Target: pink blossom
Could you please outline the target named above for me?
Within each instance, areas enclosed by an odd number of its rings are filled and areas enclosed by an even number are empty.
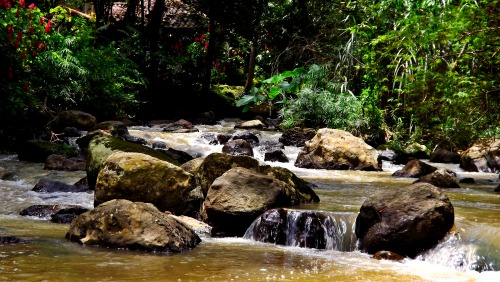
[[[36,7],[34,3],[32,3],[27,7],[30,9],[36,9]]]

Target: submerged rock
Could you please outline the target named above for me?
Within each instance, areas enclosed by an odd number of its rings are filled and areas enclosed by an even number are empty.
[[[358,237],[360,250],[372,254],[382,250],[394,252],[404,256],[414,257],[419,253],[434,246],[450,231],[454,223],[454,211],[453,206],[448,198],[438,187],[425,183],[417,183],[406,187],[382,192],[367,199],[360,208],[360,212],[356,220],[356,236]]]
[[[201,241],[197,234],[191,229],[167,213],[160,212],[153,204],[135,202],[121,199],[119,200],[114,200],[104,203],[92,210],[77,216],[72,222],[66,237],[69,241],[89,245],[95,245],[116,248],[125,248],[135,250],[140,250],[171,253],[172,252],[179,252],[191,249],[198,245]]]
[[[24,243],[27,242],[23,239],[17,238],[18,237],[8,236],[0,236],[0,245],[4,245],[17,244]]]
[[[45,162],[44,169],[49,170],[73,171],[85,171],[86,169],[86,162],[82,160],[78,159],[71,158],[69,159],[64,156],[60,155],[52,154],[47,157]]]
[[[393,252],[389,251],[386,251],[382,250],[384,251],[379,251],[373,255],[373,258],[380,260],[386,260],[399,261],[404,259],[405,257]]]

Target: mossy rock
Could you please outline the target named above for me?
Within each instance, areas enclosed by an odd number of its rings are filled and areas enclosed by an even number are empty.
[[[145,154],[150,156],[170,163],[178,166],[180,165],[177,161],[166,155],[149,147],[134,143],[128,142],[112,136],[101,134],[97,134],[90,142],[88,148],[88,158],[86,170],[87,172],[87,178],[90,189],[94,190],[98,174],[104,161],[112,154],[119,151],[126,152],[132,152]]]
[[[65,156],[67,158],[74,157],[78,155],[77,149],[67,144],[52,143],[48,141],[33,139],[35,140],[29,140],[19,146],[18,151],[18,158],[20,161],[37,162],[45,162],[47,157],[54,154],[59,155]]]
[[[224,99],[227,103],[232,105],[235,106],[237,101],[244,93],[244,86],[233,86],[225,85],[219,84],[221,85],[217,85],[213,86],[212,90],[215,94]]]

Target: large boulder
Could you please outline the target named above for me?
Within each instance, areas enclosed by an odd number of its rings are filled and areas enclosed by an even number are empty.
[[[87,173],[87,179],[90,189],[94,189],[99,171],[105,160],[112,154],[116,152],[135,152],[145,154],[161,160],[169,162],[175,165],[179,165],[179,163],[168,156],[149,147],[134,143],[128,142],[101,132],[94,134],[88,145],[88,150],[87,165],[86,169]]]
[[[50,124],[51,129],[55,132],[59,133],[63,132],[64,128],[69,127],[74,127],[81,130],[89,131],[95,126],[97,122],[95,117],[91,114],[80,111],[74,110],[59,112],[54,119]]]
[[[380,171],[381,167],[377,160],[379,152],[367,144],[360,138],[356,137],[345,131],[334,129],[324,128],[319,130],[313,139],[305,143],[303,150],[299,154],[295,162],[295,166],[303,168],[347,170],[348,169],[374,171]]]
[[[305,143],[305,142],[311,140],[316,134],[316,130],[315,130],[311,128],[304,128],[296,127],[285,131],[279,139],[279,143],[280,142],[286,146],[304,147]]]
[[[94,201],[95,206],[113,199],[125,199],[136,202],[140,202],[153,203],[160,211],[169,211],[176,214],[196,215],[200,208],[201,196],[196,197],[190,193],[195,193],[196,183],[194,175],[190,174],[179,167],[168,162],[140,153],[116,152],[109,156],[103,164],[98,176],[95,188]]]
[[[259,162],[255,159],[251,157],[247,156],[235,156],[226,154],[218,153],[212,153],[206,157],[198,168],[196,175],[200,182],[202,190],[204,195],[206,195],[210,186],[214,181],[215,179],[219,177],[227,171],[232,168],[237,167],[242,167],[258,171],[259,167]]]
[[[242,167],[237,167],[227,171],[221,176],[215,180],[208,191],[207,196],[203,204],[204,210],[203,216],[205,222],[212,226],[212,235],[217,236],[243,236],[246,230],[255,219],[264,212],[269,209],[281,207],[285,207],[299,204],[309,200],[302,197],[289,185],[284,182]]]
[[[500,138],[495,138],[489,139],[483,138],[478,140],[469,148],[461,154],[460,168],[472,172],[500,172]]]
[[[416,159],[411,159],[413,160],[408,161],[406,165],[401,169],[396,171],[391,175],[394,177],[419,178],[420,177],[431,173],[437,170],[437,168],[433,166],[427,164],[421,161]]]
[[[251,239],[256,241],[280,245],[343,251],[354,251],[356,246],[356,239],[353,226],[351,223],[354,215],[343,213],[342,214],[323,211],[307,210],[295,210],[286,208],[270,209],[264,213],[255,220],[245,233],[244,238]]]
[[[130,135],[127,127],[123,122],[119,121],[103,121],[105,122],[101,122],[95,126],[92,130],[101,130],[108,131],[111,135],[122,139],[126,136]]]
[[[359,241],[360,250],[372,254],[382,251],[390,251],[405,256],[414,257],[421,252],[432,247],[447,234],[454,224],[454,208],[447,196],[438,188],[430,184],[424,183],[417,183],[406,187],[382,192],[367,199],[361,207],[357,218],[355,231]]]
[[[115,248],[122,248],[171,253],[184,251],[194,248],[201,241],[198,235],[184,224],[174,218],[170,215],[159,211],[154,205],[147,203],[133,202],[121,199],[107,202],[93,209],[78,216],[72,221],[68,232],[65,237],[70,241],[88,245],[96,245]]]

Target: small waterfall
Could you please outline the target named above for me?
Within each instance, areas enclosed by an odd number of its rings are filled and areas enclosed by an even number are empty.
[[[280,245],[343,251],[354,251],[356,248],[356,237],[354,232],[354,228],[356,213],[338,213],[322,211],[306,210],[296,210],[279,208],[270,210],[265,213],[255,220],[245,233],[244,238],[261,242],[272,243]]]
[[[417,259],[423,260],[434,264],[447,266],[455,269],[459,271],[463,271],[472,270],[480,272],[485,271],[498,271],[500,268],[500,258],[497,250],[493,249],[482,241],[474,239],[463,239],[458,232],[453,231],[435,247],[421,254]]]

